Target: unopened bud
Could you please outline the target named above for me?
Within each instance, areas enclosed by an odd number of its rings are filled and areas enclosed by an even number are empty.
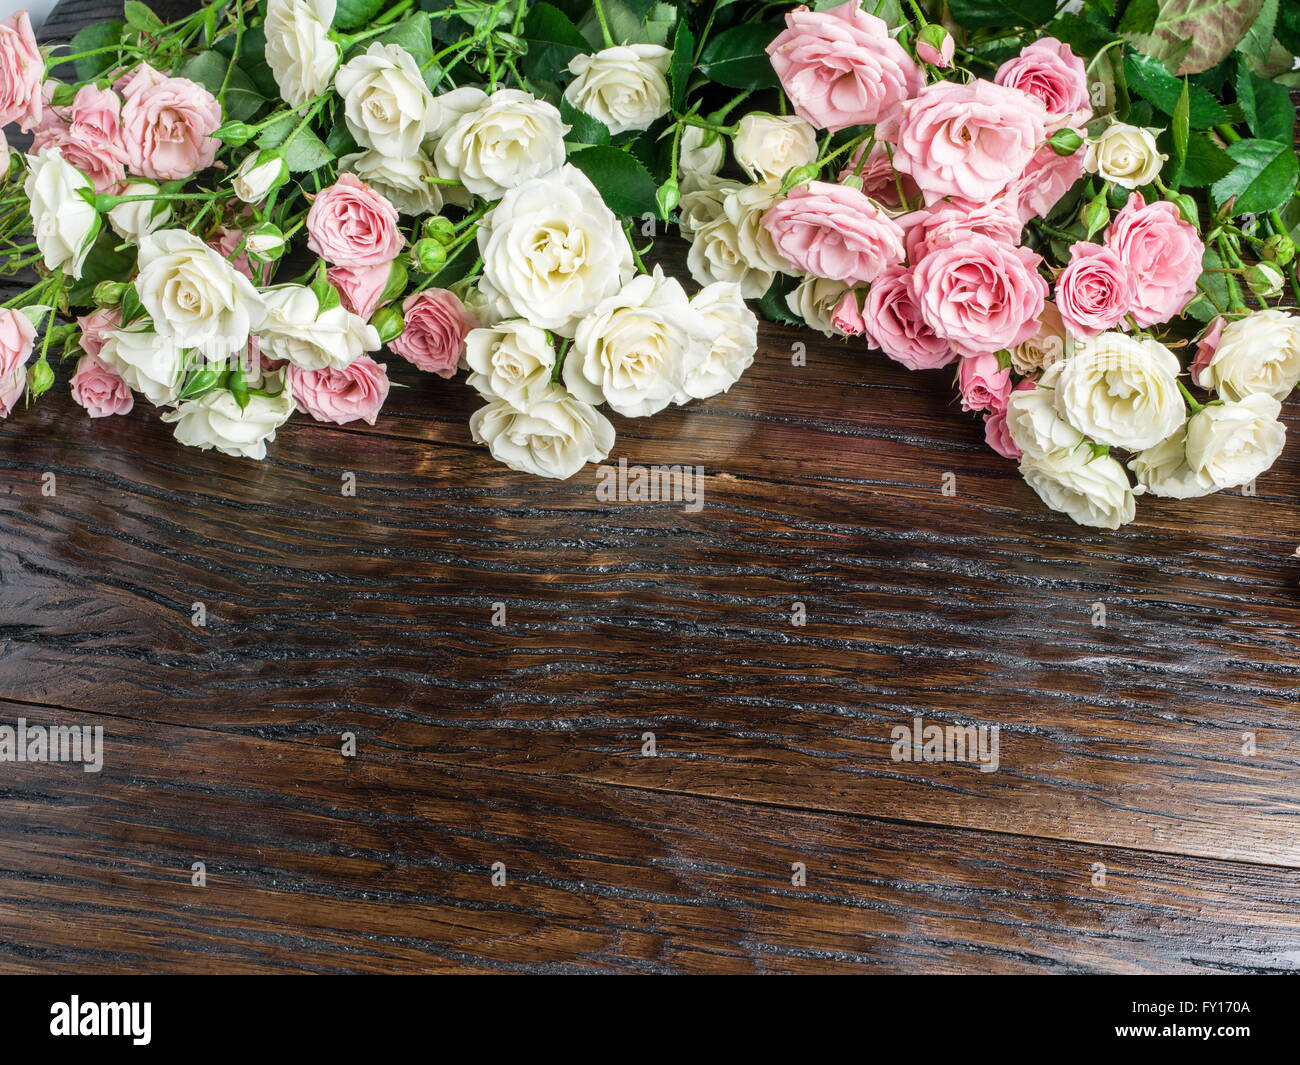
[[[1057,155],[1066,156],[1074,154],[1083,144],[1083,138],[1073,129],[1067,127],[1059,130],[1049,138],[1049,143]]]
[[[1270,262],[1259,262],[1248,267],[1244,275],[1247,284],[1252,292],[1260,299],[1267,299],[1277,294],[1281,289],[1284,279],[1284,274],[1278,266]]]
[[[400,259],[394,259],[391,264],[387,282],[378,302],[382,305],[400,297],[405,291],[408,280],[408,270]]]
[[[376,312],[371,321],[379,336],[381,343],[387,343],[401,335],[404,329],[404,319],[402,313],[395,307],[390,306],[383,308]]]
[[[414,244],[411,254],[411,261],[417,269],[430,274],[436,273],[445,265],[447,258],[446,248],[438,241],[428,238],[423,238]]]
[[[1173,203],[1177,208],[1181,217],[1190,224],[1199,228],[1199,213],[1195,200],[1190,196],[1184,193],[1171,192],[1168,196],[1169,201]]]
[[[456,231],[456,226],[450,219],[440,215],[434,215],[427,218],[423,224],[422,229],[423,236],[444,244],[448,243],[454,238]]]
[[[28,372],[28,388],[32,397],[36,398],[45,392],[52,386],[54,379],[54,373],[46,360],[42,358],[31,366]]]
[[[243,146],[253,135],[254,130],[244,122],[238,121],[232,121],[224,124],[217,129],[213,135],[224,143],[233,147]]]
[[[280,153],[273,149],[265,149],[259,152],[248,154],[231,178],[231,187],[239,199],[247,203],[260,203],[289,178],[288,167]]]
[[[667,221],[672,211],[680,204],[680,189],[675,177],[671,177],[658,187],[656,194],[656,200],[660,217]]]
[[[915,47],[917,57],[924,62],[939,68],[946,68],[950,66],[955,49],[955,42],[952,36],[943,26],[936,23],[930,23],[923,27],[917,37]]]
[[[282,231],[272,223],[267,222],[259,225],[245,234],[245,249],[250,259],[259,263],[271,262],[279,258],[285,250],[286,242]]]
[[[92,301],[98,308],[111,308],[119,305],[128,287],[128,283],[106,280],[96,285],[92,293]]]
[[[1286,233],[1277,233],[1267,238],[1264,243],[1262,251],[1264,257],[1268,260],[1283,266],[1288,265],[1296,256],[1296,246],[1294,240]]]
[[[1093,235],[1104,229],[1109,222],[1110,216],[1104,197],[1099,196],[1089,202],[1084,208],[1083,217],[1086,227],[1086,239],[1091,239]]]
[[[818,170],[815,166],[807,165],[793,168],[786,173],[783,178],[780,192],[783,194],[793,188],[816,180],[818,176]]]

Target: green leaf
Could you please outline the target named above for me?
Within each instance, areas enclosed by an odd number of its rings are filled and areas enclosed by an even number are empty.
[[[591,180],[611,210],[619,216],[633,218],[656,211],[656,185],[646,167],[629,153],[610,146],[593,146],[572,154],[568,161],[586,174]]]
[[[522,31],[522,36],[527,46],[527,52],[523,59],[523,68],[528,77],[548,81],[568,76],[568,64],[575,56],[592,52],[592,46],[568,17],[550,3],[539,3],[530,7]]]
[[[1215,250],[1211,247],[1206,247],[1203,254],[1202,265],[1203,271],[1199,279],[1198,287],[1209,292],[1210,299],[1203,294],[1196,297],[1185,309],[1185,314],[1202,322],[1208,322],[1220,313],[1216,306],[1226,308],[1231,301],[1226,276],[1221,271],[1224,264]]]
[[[227,82],[228,57],[215,50],[209,50],[192,57],[180,69],[180,74],[202,85],[219,98],[223,108],[223,114],[227,119],[242,120],[249,118],[264,104],[265,99],[256,89],[248,75],[237,67],[232,68]]]
[[[385,7],[387,0],[338,0],[332,26],[342,30],[353,30],[365,25]]]
[[[672,95],[672,106],[675,111],[683,111],[689,81],[693,68],[693,60],[696,44],[695,37],[684,19],[679,24],[675,34],[669,72]]]
[[[88,305],[95,286],[104,280],[122,281],[134,274],[136,257],[134,248],[119,251],[115,250],[121,239],[105,226],[96,239],[83,264],[82,275],[80,279],[72,283],[68,291],[69,304],[73,306]]]
[[[136,0],[126,0],[123,11],[126,25],[135,30],[152,34],[163,28],[164,22],[147,5]]]
[[[1184,82],[1168,72],[1156,58],[1138,54],[1129,54],[1125,60],[1124,67],[1129,89],[1149,101],[1166,114],[1172,116],[1184,89]],[[1193,85],[1187,88],[1189,96],[1189,123],[1191,128],[1202,129],[1227,121],[1227,113],[1208,91],[1199,86]]]
[[[1117,28],[1122,35],[1152,33],[1159,13],[1159,0],[1130,0],[1126,8]]]
[[[778,26],[755,23],[745,23],[724,31],[707,44],[701,57],[700,70],[711,80],[727,87],[738,89],[755,89],[778,86],[779,82],[765,49],[775,38],[780,31]]]
[[[1199,188],[1213,184],[1229,173],[1235,165],[1231,157],[1208,136],[1202,133],[1192,133],[1189,138],[1187,154],[1179,183],[1182,188]]]
[[[1171,184],[1176,186],[1180,184],[1182,171],[1186,158],[1190,132],[1190,85],[1184,76],[1181,92],[1173,112],[1170,129],[1174,152],[1172,159]]]
[[[1264,0],[1258,15],[1248,29],[1238,46],[1238,52],[1261,63],[1266,62],[1272,47],[1278,14],[1278,0]]]
[[[965,28],[1004,27],[1018,26],[1035,27],[1042,26],[1052,19],[1056,8],[1055,0],[949,0],[949,9],[954,19]]]
[[[1118,39],[1117,35],[1108,28],[1086,15],[1072,12],[1065,12],[1058,16],[1044,28],[1045,35],[1053,37],[1069,45],[1076,54],[1082,56],[1094,56],[1107,44]]]
[[[758,308],[767,320],[795,327],[804,327],[807,323],[790,309],[786,297],[796,286],[799,279],[782,274],[778,274],[762,297],[758,301]]]
[[[1243,140],[1230,145],[1227,151],[1237,165],[1230,173],[1215,183],[1211,190],[1215,203],[1221,205],[1234,195],[1236,199],[1234,214],[1256,214],[1275,209],[1285,204],[1295,190],[1300,173],[1300,163],[1290,143],[1261,140]]]
[[[1230,54],[1259,15],[1265,0],[1160,0],[1160,10],[1151,33],[1131,36],[1134,42],[1149,56],[1177,64],[1176,74],[1181,75],[1209,70]]]
[[[294,173],[313,171],[332,161],[335,157],[333,152],[309,129],[303,128],[283,148],[283,156],[289,171]]]
[[[565,138],[566,143],[591,146],[609,144],[611,137],[608,127],[602,122],[577,109],[562,97],[559,108],[562,121],[572,127]]]
[[[280,96],[279,87],[265,59],[266,43],[264,28],[257,26],[245,30],[237,65],[240,70],[247,75],[254,89],[264,98],[278,100]],[[213,48],[228,58],[234,54],[235,35],[229,34],[214,42]]]
[[[95,23],[78,32],[72,39],[68,46],[70,55],[101,48],[111,47],[119,43],[124,24],[119,20]],[[91,81],[115,65],[116,61],[112,53],[104,53],[96,55],[83,57],[73,61],[78,78],[83,81]]]
[[[359,42],[358,48],[363,52],[372,43],[397,44],[412,55],[417,65],[423,70],[435,54],[434,50],[430,16],[421,10],[397,23],[386,32],[370,40]]]
[[[1243,64],[1239,66],[1236,82],[1237,98],[1247,124],[1256,137],[1266,140],[1291,142],[1295,122],[1296,112],[1286,87],[1275,82],[1258,77]]]

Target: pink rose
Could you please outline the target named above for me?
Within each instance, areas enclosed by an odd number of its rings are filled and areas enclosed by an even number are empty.
[[[786,14],[786,27],[767,48],[772,65],[797,114],[813,125],[834,132],[858,124],[872,124],[919,91],[925,81],[918,65],[890,35],[885,21],[861,10],[859,0],[851,0],[828,10],[813,12],[803,5]]]
[[[406,240],[398,230],[398,212],[390,201],[350,173],[345,173],[332,185],[315,196],[306,221],[309,248],[332,265],[350,267],[388,265],[400,252]]]
[[[23,365],[31,355],[35,339],[35,330],[30,320],[21,312],[10,309],[0,309],[0,376],[7,376]]]
[[[957,354],[946,340],[937,336],[921,317],[912,290],[910,273],[904,267],[892,267],[881,274],[871,286],[864,305],[864,320],[868,337],[872,344],[894,360],[913,370],[937,368],[948,364],[957,358]]]
[[[361,420],[373,425],[389,391],[389,382],[385,367],[364,353],[342,369],[327,368],[311,372],[292,365],[287,369],[287,379],[297,405],[318,421],[340,424]]]
[[[346,309],[368,321],[372,317],[387,286],[391,271],[391,264],[360,267],[332,266],[327,271],[327,280],[339,292],[341,301]]]
[[[963,242],[932,251],[913,270],[912,285],[921,315],[938,336],[948,339],[964,356],[978,355],[1010,347],[1033,336],[1049,289],[1037,271],[1042,259],[1027,248],[1010,246],[983,236],[972,236]]]
[[[139,66],[117,78],[111,87],[124,98],[133,95],[137,95],[167,80],[167,76],[154,68],[148,62],[142,62]]]
[[[1005,199],[1000,198],[984,204],[968,205],[960,201],[944,200],[924,209],[908,213],[896,219],[905,234],[904,244],[908,261],[916,264],[933,250],[961,242],[974,235],[980,235],[1009,244],[1018,244],[1023,226]]]
[[[858,292],[852,288],[843,294],[832,313],[830,319],[831,328],[842,336],[859,336],[865,332],[865,323],[859,305]]]
[[[903,231],[885,212],[858,189],[819,181],[792,189],[786,197],[765,212],[761,222],[771,236],[777,252],[799,269],[814,276],[854,284],[870,281],[887,267],[903,260]]]
[[[71,106],[64,113],[48,104],[41,117],[31,148],[32,155],[50,146],[59,147],[65,160],[83,172],[92,182],[97,192],[112,192],[125,178],[126,153],[121,144],[119,118],[121,102],[115,93],[89,84],[79,89]]]
[[[971,202],[987,202],[1008,187],[1026,168],[1044,137],[1046,113],[1041,101],[1020,91],[977,79],[971,83],[939,82],[927,86],[915,98],[908,100],[878,128],[881,137],[895,144],[894,163],[902,172],[909,173],[930,199],[953,195]]]
[[[0,127],[16,121],[24,131],[31,131],[38,123],[42,110],[42,84],[44,76],[44,61],[39,52],[27,11],[22,10],[0,23]]]
[[[1037,40],[1023,48],[1019,56],[1004,63],[993,78],[996,84],[1022,90],[1038,98],[1045,106],[1048,118],[1046,130],[1050,133],[1066,126],[1084,125],[1090,120],[1092,113],[1084,64],[1067,45],[1053,38],[1048,37]]]
[[[94,354],[84,354],[78,362],[70,383],[72,397],[76,403],[84,407],[91,418],[98,418],[129,413],[134,403],[132,392],[118,372]]]
[[[82,351],[91,356],[98,356],[104,343],[112,332],[121,326],[120,311],[115,308],[105,309],[101,308],[94,311],[89,315],[77,318],[77,323],[81,331],[80,344]]]
[[[1085,154],[1081,149],[1067,156],[1060,155],[1046,142],[1035,153],[1022,175],[1008,190],[1008,198],[1017,204],[1019,216],[1023,224],[1035,217],[1045,217],[1069,190],[1084,174]],[[1086,130],[1077,130],[1081,137],[1086,137]]]
[[[465,336],[480,324],[451,291],[432,289],[406,297],[403,306],[405,325],[402,333],[388,344],[389,348],[422,370],[436,373],[445,378],[452,377],[465,350]]]
[[[997,355],[990,353],[962,358],[958,369],[958,383],[963,411],[987,411],[998,413],[1005,411],[1012,384],[1010,367],[1003,367]]]
[[[994,413],[985,414],[984,423],[986,444],[993,450],[1005,458],[1016,460],[1022,458],[1022,453],[1013,440],[1007,424],[1005,409]]]
[[[26,370],[20,366],[9,374],[0,378],[0,418],[9,416],[18,400],[24,394],[26,387]]]
[[[1140,326],[1148,326],[1165,322],[1181,312],[1194,295],[1201,272],[1204,247],[1196,228],[1182,218],[1174,204],[1162,200],[1147,206],[1141,194],[1135,191],[1107,229],[1104,239],[1128,267],[1134,282],[1134,297],[1129,309]]]
[[[1067,330],[1076,337],[1087,338],[1095,336],[1119,324],[1130,309],[1134,296],[1134,284],[1131,272],[1119,254],[1112,248],[1082,241],[1071,245],[1071,261],[1057,278],[1055,302]]]
[[[899,194],[899,187],[909,203],[918,203],[921,199],[920,190],[909,175],[897,174],[883,143],[875,142],[860,170],[862,145],[855,150],[850,161],[840,173],[839,178],[841,184],[851,176],[855,175],[862,179],[862,191],[870,198],[886,206],[897,209],[904,206]]]
[[[211,135],[221,124],[221,106],[208,90],[189,79],[177,77],[156,77],[137,72],[122,90],[126,101],[121,112],[122,138],[130,173],[157,180],[178,180],[187,178],[212,164],[221,141]]]
[[[1193,382],[1203,388],[1211,387],[1209,383],[1202,380],[1202,375],[1213,359],[1227,322],[1223,316],[1218,316],[1209,323],[1198,343],[1195,357],[1190,367],[1190,375]]]
[[[941,44],[937,47],[929,41],[918,39],[916,43],[916,52],[919,59],[933,66],[943,69],[948,68],[951,64],[955,49],[955,40],[951,34],[945,32]]]

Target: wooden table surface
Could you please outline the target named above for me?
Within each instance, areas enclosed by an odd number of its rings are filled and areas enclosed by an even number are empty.
[[[1082,529],[1044,508],[953,403],[945,373],[911,373],[856,344],[765,324],[756,365],[729,394],[643,420],[618,419],[614,462],[703,465],[705,506],[599,501],[594,467],[561,484],[508,472],[471,444],[465,422],[477,401],[463,383],[403,371],[377,427],[333,427],[294,418],[262,464],[181,448],[148,409],[92,423],[63,390],[0,423],[0,722],[104,726],[103,772],[66,764],[0,764],[0,970],[7,972],[1263,972],[1300,970],[1299,444],[1294,442],[1254,495],[1140,503],[1138,523],[1114,533]],[[1000,767],[892,761],[890,730],[919,716],[928,723],[1000,725]]]

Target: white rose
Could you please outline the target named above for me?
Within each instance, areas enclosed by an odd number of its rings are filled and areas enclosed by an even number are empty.
[[[465,361],[471,372],[466,382],[487,399],[502,399],[521,411],[526,411],[537,401],[549,393],[556,356],[553,346],[545,331],[522,321],[509,321],[490,328],[473,329],[467,335]]]
[[[35,240],[49,270],[61,270],[76,280],[80,278],[85,258],[101,226],[95,207],[83,198],[78,189],[94,190],[88,178],[64,159],[58,147],[47,147],[34,157],[28,156],[29,172],[24,183],[24,191],[29,202]]]
[[[111,228],[128,243],[137,244],[145,237],[161,228],[172,218],[172,212],[168,202],[164,200],[141,200],[119,204],[108,211],[108,217]],[[145,181],[134,181],[125,185],[120,194],[124,196],[149,196],[157,194],[159,190],[155,184]]]
[[[684,179],[688,177],[697,179],[716,175],[721,168],[725,159],[725,142],[720,134],[695,126],[683,127],[679,144],[679,169]]]
[[[419,152],[423,141],[437,129],[441,115],[413,57],[399,45],[372,43],[364,54],[355,57],[340,68],[335,78],[335,88],[344,100],[344,118],[348,129],[361,146],[373,149],[392,159],[410,159]]]
[[[482,289],[496,319],[519,318],[565,336],[572,336],[579,320],[603,300],[617,293],[633,272],[631,248],[616,216],[608,209],[587,176],[569,164],[545,177],[531,180],[509,191],[479,223],[476,240],[483,263]]]
[[[152,233],[140,242],[136,286],[140,301],[149,314],[156,330],[182,347],[200,348],[209,359],[218,359],[246,347],[250,333],[259,327],[267,313],[261,297],[252,284],[224,257],[191,233],[174,229]]]
[[[572,106],[602,122],[615,135],[630,130],[643,130],[670,110],[670,95],[666,77],[672,53],[665,47],[648,44],[635,44],[607,48],[595,54],[577,55],[570,62],[567,69],[578,77],[565,89],[564,97]]]
[[[719,282],[705,287],[691,299],[691,306],[702,315],[706,323],[713,331],[712,342],[704,356],[687,370],[682,392],[675,400],[680,403],[692,398],[705,399],[728,390],[753,363],[757,347],[757,318],[746,304],[739,286],[733,283]]]
[[[741,252],[739,235],[735,227],[724,214],[694,231],[687,259],[688,268],[692,278],[698,283],[705,286],[717,282],[727,282],[739,285],[745,298],[755,299],[760,297],[768,290],[777,272],[752,265]]]
[[[1068,450],[1057,450],[1038,456],[1026,456],[1019,465],[1022,476],[1049,508],[1065,513],[1078,524],[1115,530],[1135,517],[1135,495],[1124,468],[1114,459],[1106,455],[1094,456],[1090,447],[1081,446]]]
[[[441,134],[434,155],[440,176],[458,181],[474,194],[489,199],[498,199],[509,189],[554,170],[565,161],[564,135],[571,128],[561,121],[559,111],[552,105],[519,90],[502,89],[484,97],[477,108],[462,115]]]
[[[422,151],[407,159],[390,159],[380,152],[368,150],[344,156],[339,160],[340,169],[354,174],[391,202],[400,213],[412,215],[437,214],[444,205],[443,187],[424,179],[439,176],[432,159]]]
[[[161,406],[174,402],[180,385],[182,369],[182,357],[180,348],[166,338],[150,330],[139,328],[110,331],[101,348],[99,357],[117,371],[129,388],[144,395],[154,406]]]
[[[3,129],[0,129],[0,178],[7,176],[11,167],[12,157],[12,152],[6,136]]]
[[[706,359],[712,344],[712,328],[700,312],[693,308],[678,280],[665,276],[657,265],[652,274],[637,275],[617,294],[605,300],[578,324],[574,340],[563,364],[563,382],[578,399],[594,404],[605,402],[615,411],[629,417],[645,417],[665,408],[683,389],[688,369]]]
[[[231,177],[231,186],[237,197],[244,202],[252,204],[261,203],[273,191],[285,182],[290,174],[283,158],[277,151],[269,149],[249,153]]]
[[[1236,400],[1255,393],[1266,393],[1281,401],[1300,383],[1300,319],[1281,310],[1264,309],[1225,325],[1209,364],[1197,374],[1197,383],[1203,387],[1215,389],[1228,398]]]
[[[724,214],[736,229],[739,250],[750,266],[767,271],[794,274],[799,272],[777,251],[772,236],[762,224],[763,215],[779,198],[779,187],[775,185],[752,184],[730,192],[724,197],[723,206]]]
[[[586,463],[603,460],[612,448],[615,436],[611,423],[592,406],[574,397],[557,385],[553,384],[526,412],[520,412],[503,399],[494,400],[474,413],[469,424],[473,441],[487,445],[493,458],[512,469],[544,477],[564,479],[576,474]]]
[[[842,335],[831,326],[831,317],[839,301],[850,286],[841,281],[808,276],[785,297],[787,305],[793,312],[803,318],[807,325],[829,337]]]
[[[227,455],[262,460],[266,454],[266,444],[275,439],[276,431],[290,416],[295,409],[291,391],[281,375],[262,382],[262,390],[278,389],[278,394],[266,396],[250,392],[242,409],[232,393],[225,389],[215,389],[196,399],[187,401],[161,416],[164,422],[175,423],[174,437],[179,443],[204,450],[215,449]]]
[[[740,121],[733,142],[733,151],[737,161],[753,180],[761,182],[781,179],[790,168],[811,165],[818,157],[816,131],[812,125],[798,116],[778,116],[757,112],[745,115]]]
[[[283,285],[264,290],[267,316],[258,334],[262,350],[272,358],[285,359],[303,370],[342,369],[363,353],[378,350],[381,344],[376,328],[340,305],[322,310],[316,295],[310,288],[299,285]]]
[[[1071,449],[1083,441],[1083,435],[1059,416],[1056,408],[1054,388],[1040,384],[1037,388],[1012,390],[1008,398],[1006,413],[1006,425],[1014,443],[1025,456],[1039,457],[1056,451]]]
[[[1185,422],[1185,405],[1177,381],[1181,368],[1178,358],[1154,339],[1140,339],[1115,331],[1077,342],[1072,354],[1052,368],[1057,411],[1073,426],[1099,443],[1137,451],[1150,447],[1170,437]]]
[[[1181,499],[1199,497],[1215,492],[1218,488],[1205,473],[1189,466],[1186,460],[1186,432],[1181,429],[1166,440],[1133,456],[1128,465],[1146,490],[1157,496]]]
[[[295,108],[326,91],[340,59],[339,46],[329,38],[328,30],[335,16],[336,0],[268,0],[264,29],[266,38],[265,57],[284,100]]]
[[[1116,123],[1088,142],[1084,164],[1089,172],[1096,173],[1103,179],[1129,189],[1135,189],[1154,180],[1167,157],[1158,151],[1154,130]]]
[[[1286,434],[1285,426],[1278,420],[1281,405],[1277,398],[1258,392],[1238,400],[1209,404],[1193,416],[1187,423],[1186,452],[1187,464],[1222,489],[1246,484],[1270,468],[1284,447]]]
[[[690,190],[683,189],[679,209],[679,227],[683,236],[691,238],[701,229],[710,223],[723,216],[723,203],[728,193],[743,187],[738,181],[702,175],[694,181]]]

